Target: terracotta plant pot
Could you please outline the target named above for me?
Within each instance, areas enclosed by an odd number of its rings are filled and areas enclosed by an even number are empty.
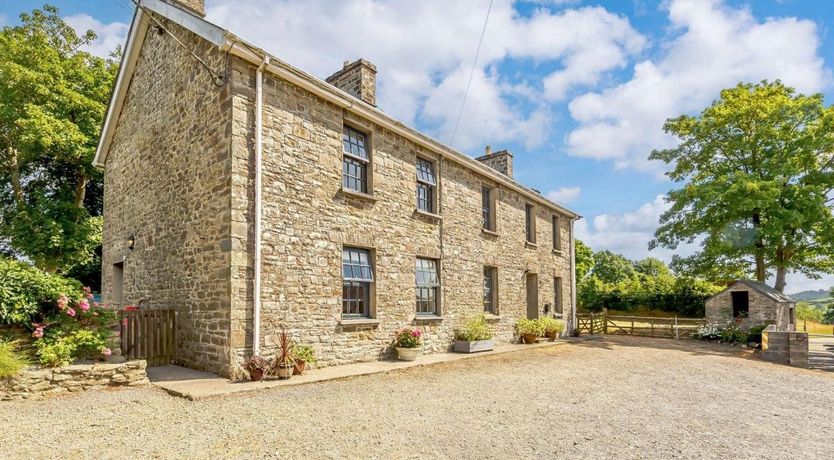
[[[536,334],[522,334],[522,337],[525,343],[529,344],[533,344],[537,342],[538,335]]]
[[[407,348],[395,347],[397,352],[397,356],[399,360],[408,361],[414,361],[419,355],[422,349],[418,348]]]
[[[545,333],[545,337],[549,339],[550,341],[554,341],[559,337],[559,333],[555,331],[549,331]]]
[[[256,369],[249,372],[251,382],[252,381],[260,381],[263,379],[264,375],[264,370],[260,369]]]
[[[304,361],[296,361],[293,368],[293,375],[303,375],[304,372],[306,368],[306,362]]]
[[[287,366],[281,365],[277,367],[277,375],[279,379],[290,379],[293,374],[294,370],[294,366],[291,365]]]

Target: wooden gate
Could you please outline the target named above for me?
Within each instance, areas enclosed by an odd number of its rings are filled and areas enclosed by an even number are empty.
[[[175,339],[176,323],[176,311],[168,309],[121,311],[120,332],[122,354],[127,359],[146,359],[149,366],[158,366],[170,364],[175,355],[176,343]]]
[[[592,335],[597,334],[602,334],[606,333],[606,312],[605,309],[602,313],[576,314],[577,324],[577,328],[580,334],[584,332]]]

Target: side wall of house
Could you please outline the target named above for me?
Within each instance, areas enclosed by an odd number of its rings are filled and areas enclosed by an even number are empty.
[[[114,264],[123,262],[123,305],[142,303],[142,308],[175,308],[178,312],[178,360],[191,367],[226,373],[230,359],[230,210],[231,194],[230,174],[231,104],[228,86],[220,88],[215,85],[206,71],[168,34],[159,34],[152,27],[147,33],[106,162],[104,179],[103,294],[105,302],[114,302]],[[189,32],[168,21],[162,20],[166,27],[198,55],[204,57],[210,68],[223,72],[227,60],[224,55]],[[127,239],[134,236],[135,248],[129,249]]]
[[[720,324],[733,320],[732,292],[743,291],[749,291],[749,316],[740,322],[740,327],[744,329],[763,324],[774,324],[780,332],[787,330],[790,320],[790,303],[778,303],[769,298],[758,291],[743,284],[738,284],[733,286],[728,290],[708,300],[705,306],[707,323]]]
[[[560,218],[563,253],[552,251],[551,210],[536,206],[538,247],[525,245],[524,198],[461,165],[444,159],[385,129],[349,114],[307,91],[266,74],[264,84],[265,98],[263,168],[262,336],[265,355],[271,355],[279,329],[285,325],[297,342],[313,345],[323,365],[379,359],[389,353],[394,331],[409,325],[424,329],[427,351],[446,351],[451,344],[454,331],[467,318],[483,312],[483,266],[498,267],[498,317],[491,319],[499,342],[511,341],[515,320],[526,315],[525,274],[538,274],[539,310],[554,301],[554,275],[562,278],[564,315],[570,317],[571,280],[569,218]],[[254,209],[254,174],[250,166],[254,157],[254,66],[232,59],[234,112],[233,147],[232,342],[240,358],[251,353],[253,213]],[[341,321],[342,276],[341,256],[344,245],[371,249],[375,272],[376,324],[348,325]],[[371,135],[373,199],[358,198],[342,191],[342,129],[344,122]],[[415,257],[438,258],[441,269],[441,320],[415,320]],[[415,164],[417,155],[436,162],[441,220],[416,213]],[[497,237],[481,231],[481,184],[494,185],[499,191],[497,210]]]

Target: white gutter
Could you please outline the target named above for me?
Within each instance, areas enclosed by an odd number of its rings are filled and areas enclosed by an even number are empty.
[[[253,355],[260,355],[260,321],[261,299],[261,237],[262,191],[262,157],[263,141],[262,137],[263,125],[263,69],[269,65],[270,57],[265,55],[256,72],[255,119],[255,177],[254,246],[253,312]]]
[[[571,253],[570,260],[571,286],[571,321],[569,333],[572,334],[576,324],[577,304],[576,279],[575,241],[574,232],[574,224],[577,219],[573,218],[570,222],[570,249]]]

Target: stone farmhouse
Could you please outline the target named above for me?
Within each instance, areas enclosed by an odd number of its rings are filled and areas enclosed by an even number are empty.
[[[237,375],[245,356],[274,353],[276,335],[284,326],[297,342],[312,345],[324,366],[379,359],[388,355],[395,330],[414,325],[425,331],[425,352],[448,351],[455,331],[468,317],[484,312],[493,325],[498,343],[513,341],[515,322],[522,317],[559,314],[572,326],[575,310],[573,223],[580,216],[514,181],[510,151],[490,152],[475,160],[395,120],[376,108],[376,66],[362,59],[348,64],[323,82],[204,20],[203,0],[141,0],[135,14],[94,164],[104,170],[103,301],[118,305],[140,304],[143,309],[172,308],[177,310],[177,363],[225,375]]]
[[[763,283],[749,280],[736,280],[725,289],[706,300],[705,308],[707,324],[720,324],[735,320],[739,321],[739,327],[746,330],[754,326],[765,324],[773,324],[776,331],[786,331],[793,330],[795,326],[795,310],[796,301],[789,296]]]

